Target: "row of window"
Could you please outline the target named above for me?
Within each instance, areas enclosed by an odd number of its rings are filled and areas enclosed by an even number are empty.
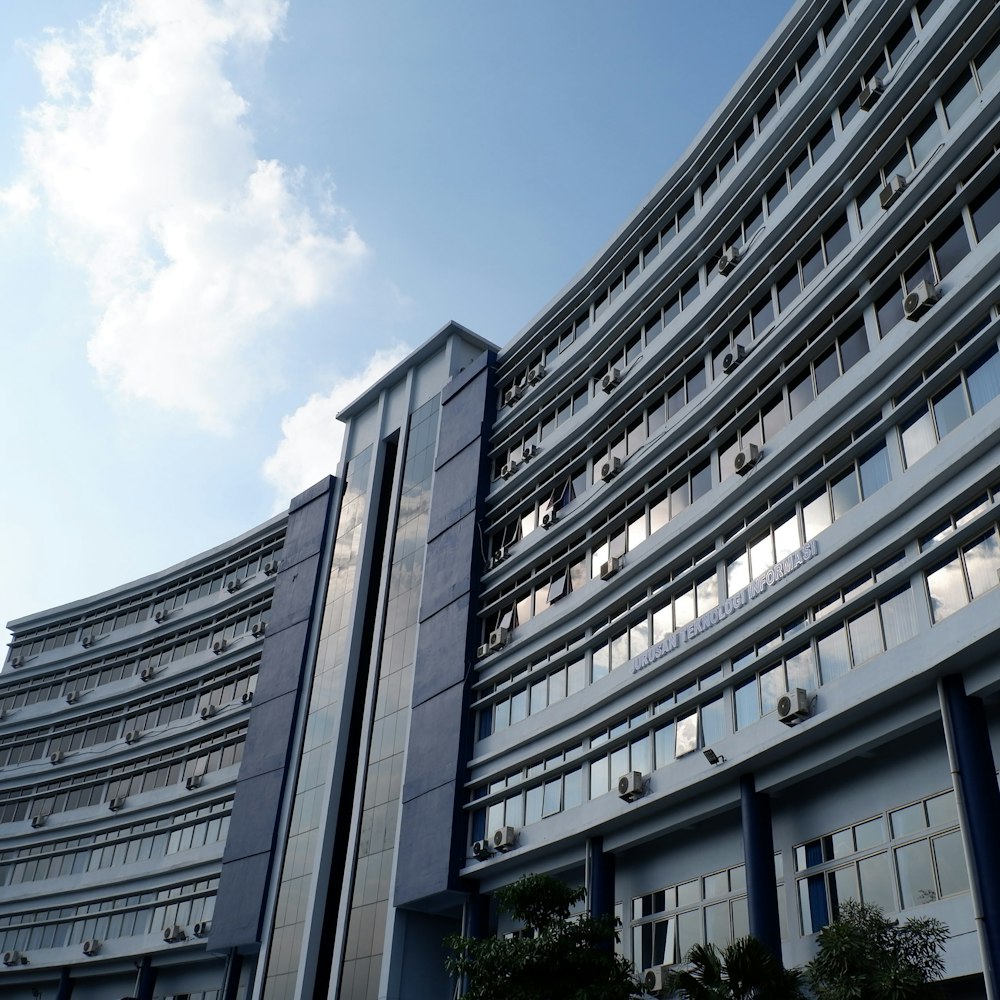
[[[209,844],[224,843],[228,832],[232,799],[116,829],[53,843],[26,845],[0,854],[0,885],[11,885],[40,881],[147,861],[156,861],[172,855]]]
[[[172,612],[189,602],[219,591],[231,583],[238,584],[280,561],[284,537],[284,528],[279,532],[229,556],[223,561],[161,589],[145,593],[55,626],[24,630],[15,636],[10,648],[9,661],[33,656],[77,642],[85,636],[97,639],[119,628],[148,620],[160,611]]]
[[[58,723],[8,734],[0,740],[0,766],[17,764],[41,759],[54,752],[74,752],[119,739],[127,732],[142,732],[188,718],[210,706],[221,706],[241,699],[246,694],[253,695],[260,658],[258,653],[251,660],[222,672],[124,705],[114,706],[75,720],[70,724]]]
[[[625,290],[637,281],[640,271],[650,266],[713,196],[739,162],[745,159],[756,138],[768,128],[781,108],[787,105],[798,86],[820,59],[820,38],[827,47],[844,26],[848,10],[854,2],[847,7],[839,4],[817,37],[812,38],[781,81],[761,97],[761,104],[741,133],[723,151],[719,160],[704,173],[694,193],[677,209],[660,229],[622,269],[614,274],[595,297],[593,305],[552,338],[541,353],[501,387],[500,401],[503,405],[506,391],[514,385],[526,385],[529,371],[539,365],[550,367],[574,341],[588,332],[592,324],[600,320]],[[810,144],[814,160],[832,143],[833,133],[828,121],[823,138],[817,137]],[[801,175],[801,167],[796,167],[793,185]],[[810,152],[808,147],[804,154],[808,163]]]
[[[246,731],[246,722],[222,732],[157,754],[143,756],[111,768],[96,769],[69,777],[0,791],[0,822],[9,822],[44,816],[111,801],[117,798],[174,784],[188,777],[203,775],[241,761]]]
[[[213,914],[218,882],[218,876],[180,884],[169,888],[110,898],[97,902],[0,918],[0,950],[28,953],[47,949],[78,945],[88,940],[106,941],[158,933],[164,928],[176,925],[187,928],[189,934],[194,923],[210,920]]]
[[[71,693],[82,694],[95,688],[149,671],[155,671],[183,658],[217,648],[222,652],[236,643],[247,644],[259,638],[271,605],[271,595],[260,595],[238,607],[228,608],[208,621],[203,620],[152,643],[108,655],[83,666],[69,666],[40,678],[28,679],[23,682],[4,686],[0,693],[0,709],[7,711],[64,697]]]

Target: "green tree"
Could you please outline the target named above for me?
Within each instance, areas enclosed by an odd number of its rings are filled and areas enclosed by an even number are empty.
[[[754,937],[743,937],[720,949],[712,944],[694,946],[687,955],[686,966],[671,973],[666,978],[664,995],[673,994],[683,1000],[803,1000],[800,970],[785,970],[777,959]]]
[[[946,924],[933,918],[909,918],[903,923],[887,918],[879,907],[853,900],[841,903],[839,918],[819,933],[817,957],[806,967],[807,978],[818,1000],[911,1000],[922,995],[925,984],[940,977],[944,970],[942,949],[948,937]]]
[[[528,875],[497,891],[498,906],[524,926],[524,933],[512,938],[469,939],[454,934],[445,941],[454,954],[445,961],[450,973],[466,980],[466,1000],[635,1000],[643,995],[630,963],[613,952],[612,942],[618,940],[614,917],[596,918],[586,915],[571,917],[571,907],[585,898],[585,889],[571,887],[547,875]]]

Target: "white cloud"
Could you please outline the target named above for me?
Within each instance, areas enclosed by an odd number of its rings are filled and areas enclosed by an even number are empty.
[[[283,436],[274,452],[265,461],[262,469],[265,478],[275,488],[277,509],[283,509],[290,498],[327,475],[334,473],[340,457],[344,426],[336,420],[336,414],[409,354],[411,350],[407,345],[398,345],[392,348],[376,352],[361,374],[339,378],[327,394],[314,394],[293,413],[283,418],[281,426]]]
[[[279,383],[280,375],[272,374],[267,339],[292,313],[344,292],[366,255],[365,243],[332,204],[329,184],[312,206],[302,174],[258,155],[246,118],[247,106],[223,71],[226,60],[236,50],[261,50],[279,35],[288,5],[280,0],[115,0],[71,36],[54,34],[33,53],[46,98],[27,115],[24,139],[24,178],[0,193],[0,205],[23,211],[39,200],[59,249],[85,270],[101,317],[88,345],[88,357],[106,385],[125,395],[194,415],[206,426],[225,432],[250,402]]]

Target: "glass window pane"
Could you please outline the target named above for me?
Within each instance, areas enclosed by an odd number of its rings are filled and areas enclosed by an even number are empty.
[[[830,886],[832,910],[835,918],[839,915],[840,904],[849,899],[860,900],[860,889],[855,865],[851,865],[837,869],[831,873]]]
[[[784,671],[783,666],[779,665],[759,675],[761,695],[762,712],[763,716],[776,711],[778,698],[786,691]]]
[[[915,635],[917,630],[915,608],[910,587],[906,588],[882,600],[880,606],[887,648],[892,648]]]
[[[793,690],[799,687],[809,691],[816,686],[815,672],[811,647],[807,647],[797,653],[788,657],[785,664],[788,689]]]
[[[702,739],[706,746],[719,741],[726,736],[723,698],[720,697],[703,705],[701,709]]]
[[[811,500],[805,501],[803,505],[803,519],[806,541],[814,538],[831,523],[830,503],[824,486],[821,493]]]
[[[866,500],[890,481],[891,475],[886,446],[884,444],[860,458],[859,467],[863,495]]]
[[[672,722],[654,731],[654,749],[655,759],[654,764],[657,769],[669,763],[674,757],[674,726]]]
[[[698,716],[696,712],[678,718],[676,722],[675,756],[679,757],[698,748]]]
[[[971,209],[975,232],[978,240],[982,241],[1000,222],[1000,185],[995,180],[993,185],[971,203]]]
[[[750,566],[749,557],[746,552],[742,552],[727,562],[727,596],[732,596],[750,583]]]
[[[735,689],[736,728],[740,729],[758,720],[760,716],[757,682],[755,677],[748,682]]]
[[[871,820],[856,825],[854,830],[857,851],[864,851],[883,843],[886,839],[883,818],[879,816]]]
[[[799,531],[797,515],[794,513],[783,522],[775,527],[774,535],[776,559],[780,561],[800,547]]]
[[[862,860],[858,864],[859,879],[861,886],[862,898],[864,902],[876,905],[887,911],[892,911],[896,909],[895,896],[888,864],[888,857],[884,852]]]
[[[965,227],[964,220],[960,217],[953,225],[934,241],[934,249],[940,278],[945,278],[961,260],[968,254],[970,249],[968,237]]]
[[[927,117],[918,127],[916,133],[911,141],[911,145],[913,156],[916,166],[920,165],[941,142],[943,138],[940,125],[935,114],[932,110]]]
[[[936,622],[941,621],[966,604],[968,600],[960,562],[957,555],[948,562],[927,574],[928,587],[931,599],[932,618]]]
[[[903,909],[925,904],[937,900],[937,894],[928,841],[924,840],[896,849],[895,854],[899,881],[901,902]]]
[[[720,903],[712,904],[705,907],[705,942],[719,946],[724,946],[731,942],[730,914],[729,903],[725,901]]]
[[[939,439],[943,438],[965,420],[968,415],[963,387],[959,380],[933,398],[932,403]]]
[[[860,498],[855,470],[852,466],[843,474],[831,482],[831,494],[833,502],[835,520],[843,516],[859,502]]]
[[[774,555],[772,538],[770,533],[750,545],[750,572],[751,578],[756,578],[762,574],[774,564]]]
[[[848,622],[848,627],[851,643],[854,664],[859,665],[878,655],[883,651],[880,625],[877,610],[873,607]]]
[[[977,412],[990,401],[1000,395],[1000,356],[995,345],[985,356],[977,361],[967,371],[967,378],[973,411]]]
[[[960,833],[957,830],[931,841],[936,866],[941,897],[968,891],[969,883]]]
[[[821,677],[824,684],[829,683],[833,680],[847,673],[850,668],[850,661],[845,633],[842,626],[838,626],[836,630],[818,640],[817,647]]]
[[[958,823],[958,815],[954,791],[947,791],[926,801],[928,820],[928,825],[932,827],[940,826],[949,823]]]
[[[919,802],[914,804],[894,811],[890,813],[890,821],[893,837],[897,838],[926,829],[926,817],[923,803]]]
[[[898,280],[894,278],[889,288],[876,302],[876,312],[878,325],[881,337],[885,338],[904,318],[903,305],[903,296],[899,287]]]
[[[700,910],[696,909],[676,915],[677,931],[677,946],[679,955],[686,955],[693,945],[701,943],[701,927]]]
[[[989,534],[963,548],[963,554],[973,598],[978,597],[995,587],[1000,581],[998,574],[1000,567],[1000,548],[995,530],[991,530]]]
[[[953,128],[958,120],[978,96],[977,88],[970,69],[966,66],[960,77],[949,89],[945,94],[943,100],[949,126]]]
[[[900,425],[900,430],[905,462],[907,466],[911,466],[930,451],[937,443],[930,415],[926,408],[922,408]]]

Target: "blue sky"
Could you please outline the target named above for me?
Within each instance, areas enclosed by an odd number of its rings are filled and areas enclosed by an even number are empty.
[[[6,539],[0,574],[0,623],[118,585],[172,564],[248,529],[285,505],[290,495],[336,467],[341,440],[332,414],[399,357],[452,318],[501,345],[515,335],[599,249],[687,147],[786,13],[789,0],[631,0],[613,5],[592,0],[445,0],[350,3],[313,0],[48,0],[43,4],[6,4],[0,22],[0,293],[2,320],[3,469],[0,508]]]

